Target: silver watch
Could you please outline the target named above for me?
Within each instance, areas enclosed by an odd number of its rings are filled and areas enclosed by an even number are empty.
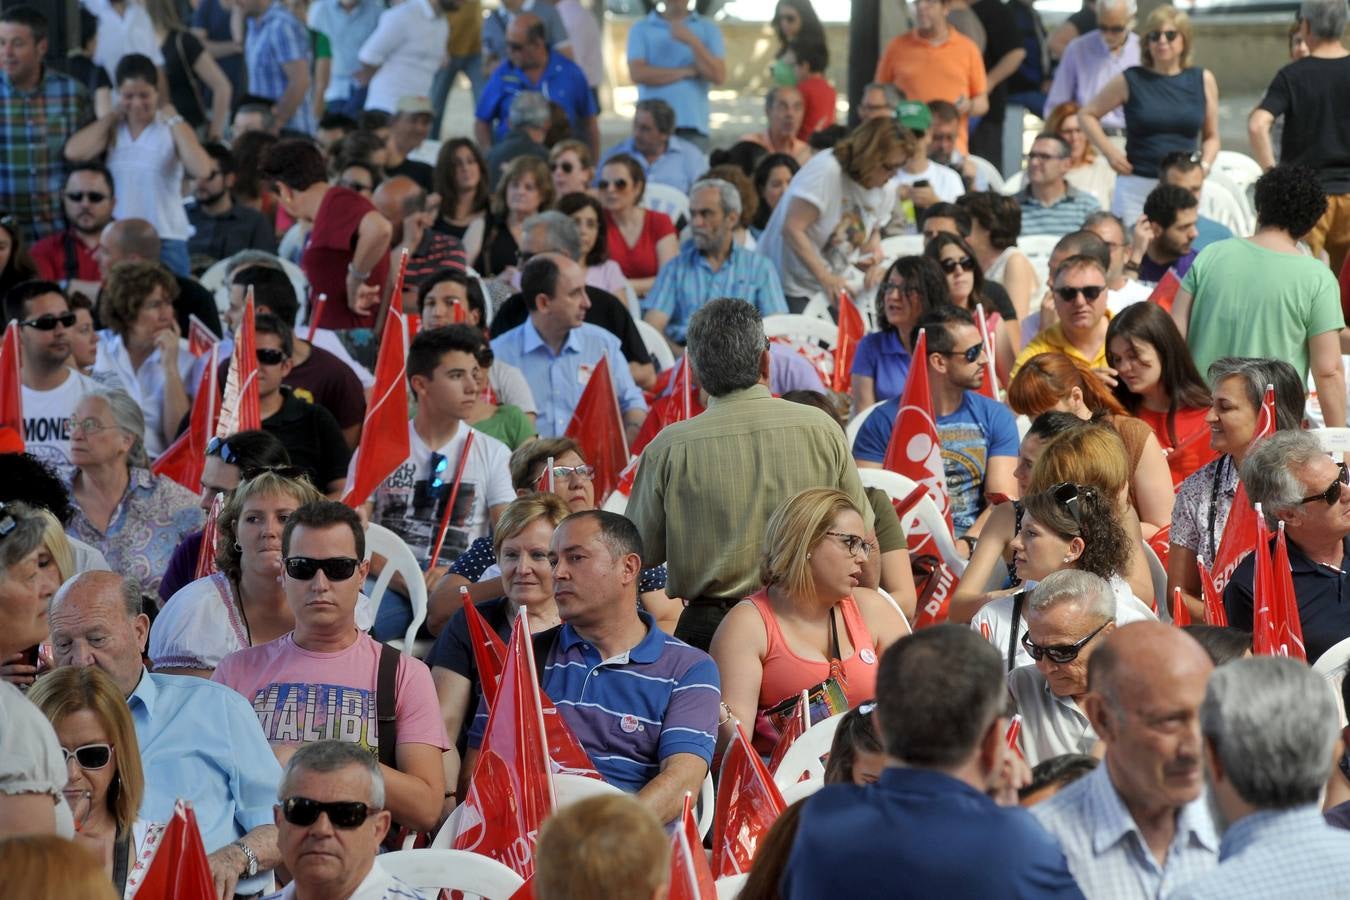
[[[232,845],[237,847],[242,851],[246,858],[246,865],[242,875],[248,878],[256,876],[259,870],[259,862],[258,858],[254,852],[248,845],[241,841],[237,841]]]

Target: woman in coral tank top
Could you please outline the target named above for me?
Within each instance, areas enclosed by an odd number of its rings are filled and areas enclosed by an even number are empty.
[[[813,722],[873,697],[879,656],[898,638],[910,632],[903,615],[881,595],[858,585],[867,556],[875,549],[866,540],[864,519],[845,493],[817,487],[800,493],[785,502],[768,521],[760,575],[766,587],[733,608],[719,626],[710,649],[721,674],[724,701],[731,714],[720,730],[719,743],[724,744],[733,734],[732,718],[754,728],[753,746],[763,755],[771,753],[778,736],[776,708],[782,705],[788,714],[803,690],[811,691]]]

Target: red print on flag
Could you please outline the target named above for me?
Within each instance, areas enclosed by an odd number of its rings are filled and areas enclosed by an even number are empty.
[[[364,504],[384,480],[408,459],[411,451],[408,430],[406,364],[407,345],[405,324],[402,315],[390,304],[377,358],[374,384],[363,424],[361,440],[354,456],[343,502],[354,508]]]
[[[905,476],[925,487],[945,519],[948,531],[952,531],[952,515],[934,409],[929,387],[925,331],[921,329],[914,349],[912,366],[901,398],[898,412],[883,462],[884,468]],[[936,545],[926,532],[917,529],[909,534],[910,553],[938,555]]]
[[[189,314],[189,332],[188,336],[189,352],[194,356],[199,357],[204,355],[219,343],[219,338],[194,314]]]
[[[601,503],[618,486],[621,474],[629,462],[629,451],[618,400],[613,385],[607,356],[602,356],[592,371],[565,432],[565,436],[574,439],[582,449],[585,459],[594,469],[595,498]]]
[[[833,353],[833,364],[830,385],[833,391],[847,394],[851,387],[851,369],[858,345],[865,334],[865,325],[862,317],[847,291],[840,290],[838,301],[838,332]]]
[[[1202,559],[1197,559],[1197,567],[1199,572],[1202,588],[1202,599],[1205,611],[1205,624],[1225,627],[1228,623],[1227,616],[1222,596],[1215,585],[1209,568]]]
[[[195,815],[190,803],[179,798],[169,821],[162,829],[153,825],[139,849],[136,860],[127,877],[127,895],[138,900],[215,900],[218,895]]]
[[[786,805],[769,772],[753,748],[740,723],[736,723],[736,730],[723,758],[714,818],[713,871],[717,879],[748,872],[760,843],[771,826]]]
[[[1273,549],[1269,530],[1258,505],[1256,510],[1258,531],[1253,582],[1253,635],[1252,648],[1255,655],[1286,656],[1307,661],[1289,561],[1283,523],[1279,523]]]

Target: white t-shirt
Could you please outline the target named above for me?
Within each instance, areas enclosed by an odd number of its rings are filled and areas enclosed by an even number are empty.
[[[538,413],[538,408],[527,380],[520,369],[495,358],[489,370],[489,385],[496,396],[499,404],[514,405],[527,414]]]
[[[65,480],[72,474],[73,466],[70,457],[70,418],[77,404],[84,394],[100,386],[92,379],[67,368],[67,376],[63,384],[51,390],[37,390],[22,386],[23,429],[26,451],[51,467]]]
[[[347,900],[426,900],[426,896],[382,868],[377,857],[372,863],[372,869]],[[293,881],[282,890],[267,896],[262,900],[294,900],[297,884]]]
[[[133,140],[126,123],[118,124],[115,140],[108,154],[107,165],[117,185],[125,186],[116,193],[114,219],[140,218],[149,221],[163,240],[187,240],[192,232],[182,198],[184,168],[178,156],[171,129],[167,124],[157,120],[150,124]]]
[[[472,429],[463,422],[449,442],[434,451],[446,461],[439,475],[442,485],[433,489],[430,463],[433,451],[422,441],[411,420],[408,424],[411,456],[381,484],[374,494],[374,521],[399,535],[421,562],[431,553],[468,434]],[[489,508],[513,501],[515,494],[509,472],[510,451],[504,443],[484,433],[474,431],[474,438],[439,559],[446,565],[453,563],[472,541],[490,533]]]
[[[375,30],[361,46],[358,56],[361,63],[379,67],[370,80],[365,108],[394,113],[400,98],[407,96],[428,96],[434,76],[446,58],[449,25],[446,19],[434,10],[428,0],[409,0],[382,13]]]
[[[965,193],[964,183],[960,175],[949,167],[930,161],[923,172],[913,173],[903,169],[891,180],[890,185],[896,189],[903,186],[911,186],[920,181],[926,181],[935,193],[940,202],[953,203]],[[910,208],[898,202],[894,209],[891,225],[908,234],[917,233],[917,223],[901,210]]]
[[[62,792],[68,777],[59,744],[49,720],[17,688],[5,681],[0,681],[0,795],[47,794],[52,798],[56,820],[56,832],[60,837],[74,838],[73,816]]]
[[[868,190],[846,176],[832,151],[824,151],[811,158],[793,178],[758,241],[757,251],[772,260],[780,274],[784,293],[789,296],[808,296],[820,291],[820,285],[797,253],[788,246],[783,230],[792,199],[802,199],[818,209],[820,214],[805,233],[833,272],[861,281],[862,273],[851,266],[875,229],[889,219],[895,196],[894,190],[884,186]]]

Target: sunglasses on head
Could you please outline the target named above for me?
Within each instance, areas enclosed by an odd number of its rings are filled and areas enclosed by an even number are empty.
[[[1029,632],[1024,634],[1021,639],[1022,645],[1032,659],[1036,661],[1046,658],[1057,664],[1066,664],[1075,660],[1083,647],[1102,631],[1113,619],[1108,619],[1089,634],[1075,643],[1068,645],[1041,646],[1031,641]]]
[[[6,512],[8,505],[0,500],[0,539],[8,536],[17,526],[17,522],[13,516]]]
[[[67,764],[73,757],[80,769],[91,770],[96,770],[104,768],[111,762],[113,745],[106,743],[95,743],[80,746],[72,750],[61,747],[64,760]]]
[[[629,183],[626,179],[620,178],[612,181],[605,179],[600,180],[597,185],[600,190],[608,190],[611,186],[617,191],[622,191],[628,189]]]
[[[103,202],[110,196],[102,192],[92,191],[85,192],[77,191],[71,191],[66,193],[66,198],[72,202],[77,203],[83,203],[87,200],[90,204],[95,204]]]
[[[228,465],[236,465],[239,458],[238,452],[224,438],[214,437],[208,442],[206,453],[207,457],[214,456],[219,458]]]
[[[280,804],[283,816],[288,823],[303,827],[313,825],[318,819],[320,814],[327,814],[329,821],[335,828],[344,829],[356,828],[363,824],[372,811],[366,803],[354,801],[322,802],[302,797],[293,797],[287,799]]]
[[[76,317],[72,311],[62,314],[44,314],[33,319],[23,321],[19,323],[24,327],[29,327],[39,331],[53,331],[58,325],[69,329],[75,325]]]
[[[1305,497],[1300,500],[1300,505],[1320,500],[1324,501],[1328,507],[1333,506],[1338,502],[1341,496],[1343,486],[1350,484],[1350,476],[1347,472],[1347,465],[1343,462],[1338,462],[1338,476],[1323,492]]]
[[[959,268],[965,271],[970,272],[974,270],[975,262],[970,256],[964,256],[955,259],[949,258],[940,260],[939,264],[944,273],[948,275],[953,274]]]
[[[1063,303],[1072,303],[1080,293],[1089,302],[1096,301],[1104,290],[1105,286],[1095,286],[1073,287],[1066,286],[1055,288],[1055,294]]]
[[[279,365],[287,359],[287,356],[283,350],[274,348],[258,348],[256,351],[256,357],[259,364],[268,366]]]
[[[1056,501],[1068,511],[1081,532],[1082,522],[1080,504],[1081,496],[1086,493],[1086,488],[1080,490],[1079,486],[1072,483],[1065,482],[1054,485],[1051,489],[1052,495]]]
[[[302,479],[309,480],[309,473],[303,468],[296,466],[254,466],[241,470],[241,479],[247,481],[266,473],[270,473],[285,478],[296,480]]]
[[[566,174],[572,174],[576,168],[571,161],[560,161],[553,164],[553,171],[560,171]]]
[[[1147,38],[1148,42],[1157,42],[1163,39],[1169,42],[1174,41],[1180,33],[1176,30],[1169,29],[1167,30],[1156,30],[1148,33]]]
[[[298,557],[287,557],[284,562],[287,575],[295,580],[306,581],[312,580],[320,570],[330,581],[337,582],[349,580],[354,574],[359,564],[359,560],[349,557],[338,557],[319,559]]]

